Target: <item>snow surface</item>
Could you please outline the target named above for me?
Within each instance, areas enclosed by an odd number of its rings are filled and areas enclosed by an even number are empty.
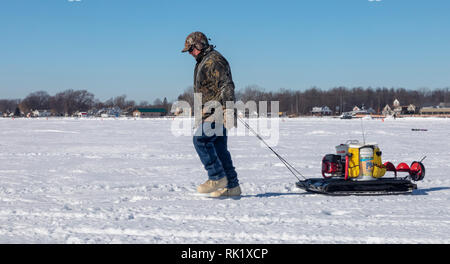
[[[295,179],[278,159],[253,136],[229,137],[229,147],[240,179],[243,195],[240,199],[212,199],[195,195],[196,186],[206,180],[206,174],[194,150],[191,137],[174,137],[170,131],[172,119],[0,119],[0,243],[450,243],[450,125],[450,119],[404,119],[364,120],[367,141],[377,141],[383,152],[383,161],[392,161],[395,165],[403,161],[409,164],[425,155],[426,176],[412,195],[386,196],[359,196],[333,197],[307,193],[295,187]],[[335,151],[334,146],[351,139],[361,139],[361,121],[324,118],[301,118],[280,120],[280,140],[275,149],[307,177],[319,177],[322,156]],[[425,128],[429,131],[411,132],[411,128]]]

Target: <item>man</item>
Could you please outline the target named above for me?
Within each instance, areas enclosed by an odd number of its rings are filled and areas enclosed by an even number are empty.
[[[209,193],[211,197],[222,197],[241,196],[241,191],[236,172],[232,162],[231,156],[227,148],[227,127],[232,127],[235,122],[228,122],[224,123],[223,115],[218,118],[217,114],[225,112],[228,116],[229,111],[223,109],[229,101],[234,102],[234,85],[229,64],[225,58],[210,45],[206,36],[200,32],[193,32],[187,36],[184,49],[181,52],[189,52],[197,61],[194,72],[194,93],[201,94],[202,102],[202,111],[200,120],[196,120],[198,127],[193,139],[194,146],[208,174],[208,180],[197,188],[198,193]]]

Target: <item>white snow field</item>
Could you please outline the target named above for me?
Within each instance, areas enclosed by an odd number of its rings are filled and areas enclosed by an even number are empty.
[[[391,161],[396,165],[403,161],[409,164],[425,156],[426,175],[424,181],[418,182],[418,189],[409,195],[379,196],[352,196],[338,197],[310,194],[294,186],[296,180],[278,159],[253,136],[229,137],[229,146],[244,194],[240,199],[212,199],[196,195],[196,186],[206,180],[206,174],[193,147],[191,137],[171,135],[171,119],[70,119],[0,119],[0,243],[450,243],[450,119],[426,118],[413,118],[377,120],[364,120],[367,141],[378,143],[383,152],[383,161]],[[276,150],[307,177],[320,177],[321,159],[326,154],[335,152],[335,146],[349,139],[361,139],[361,120],[343,120],[327,118],[280,119],[280,138]],[[429,131],[412,131],[411,128],[425,128]]]

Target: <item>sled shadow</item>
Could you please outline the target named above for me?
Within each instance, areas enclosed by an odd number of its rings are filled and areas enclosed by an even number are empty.
[[[269,193],[265,193],[253,195],[243,195],[242,198],[269,198],[273,197],[290,196],[308,195],[313,194],[311,193],[305,192],[303,193],[281,193],[267,192]]]
[[[436,187],[432,188],[424,189],[419,189],[413,190],[413,195],[428,195],[428,192],[430,192],[444,190],[449,190],[450,188],[450,187]]]

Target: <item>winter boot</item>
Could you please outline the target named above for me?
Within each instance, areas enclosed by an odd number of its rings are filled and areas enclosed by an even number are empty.
[[[200,193],[210,193],[226,187],[228,183],[228,181],[226,177],[224,177],[220,179],[215,181],[213,180],[208,180],[204,183],[202,184],[197,187],[197,191]]]
[[[241,195],[241,191],[240,186],[236,186],[236,187],[228,189],[229,188],[226,188],[215,191],[210,194],[210,197],[214,198],[223,197],[228,197],[239,196]]]

